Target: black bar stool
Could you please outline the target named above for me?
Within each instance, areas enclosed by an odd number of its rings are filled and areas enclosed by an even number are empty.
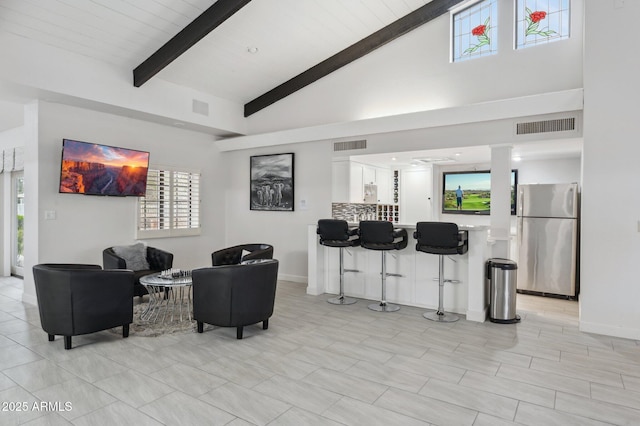
[[[381,272],[382,288],[382,293],[381,302],[368,305],[368,309],[384,312],[390,312],[399,310],[400,306],[386,303],[386,276],[401,276],[403,275],[386,272],[386,253],[390,250],[400,250],[406,248],[408,243],[407,230],[400,228],[394,229],[393,224],[387,221],[360,221],[359,226],[360,243],[363,248],[371,250],[378,250],[382,252],[382,268]]]
[[[442,322],[456,322],[459,318],[457,315],[444,312],[443,303],[443,291],[445,281],[452,281],[444,279],[444,259],[445,255],[460,255],[468,252],[468,231],[459,231],[457,224],[444,222],[418,222],[414,233],[414,237],[417,241],[416,250],[427,253],[439,255],[439,302],[437,311],[424,313],[423,316],[430,320]]]
[[[326,246],[339,248],[340,282],[340,288],[338,297],[328,299],[328,303],[344,305],[353,304],[358,300],[351,298],[344,297],[344,272],[359,272],[358,270],[348,269],[344,269],[344,247],[354,247],[360,245],[360,241],[357,235],[357,228],[349,229],[347,222],[343,220],[329,219],[322,219],[318,221],[317,233],[320,237],[320,244]]]

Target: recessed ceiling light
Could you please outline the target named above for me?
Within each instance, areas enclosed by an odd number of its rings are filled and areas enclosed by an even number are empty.
[[[462,154],[460,152],[456,152],[455,155],[455,156],[459,156]]]
[[[392,157],[391,159],[392,161],[396,161],[398,159],[396,157]]]
[[[250,52],[248,53],[254,54],[258,52],[258,48],[254,46],[251,46],[247,48],[247,52]]]
[[[177,127],[184,127],[185,125],[184,123],[180,122],[174,122],[173,125]]]
[[[512,160],[517,162],[520,161],[521,161],[521,157],[519,156],[514,156],[513,155]]]

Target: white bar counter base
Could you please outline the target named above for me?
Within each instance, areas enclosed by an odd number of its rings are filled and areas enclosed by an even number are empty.
[[[445,282],[444,297],[444,311],[465,315],[468,321],[484,322],[487,317],[488,292],[485,288],[485,263],[489,257],[488,227],[459,225],[459,229],[469,231],[469,248],[467,254],[447,256],[445,260],[445,279],[460,280],[458,284]],[[402,277],[387,277],[387,302],[436,310],[438,305],[438,256],[415,251],[416,240],[412,237],[416,226],[412,225],[395,225],[396,228],[405,228],[409,236],[407,249],[389,251],[387,257],[387,273],[402,273]],[[381,253],[377,251],[356,247],[345,249],[344,260],[345,269],[356,269],[361,272],[345,272],[344,285],[344,292],[346,296],[370,300],[381,300]],[[318,295],[325,293],[335,294],[339,293],[339,249],[320,245],[316,230],[317,224],[308,225],[308,281],[307,294]]]

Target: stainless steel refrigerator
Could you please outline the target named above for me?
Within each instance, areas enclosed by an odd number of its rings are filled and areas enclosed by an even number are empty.
[[[517,289],[544,295],[557,295],[573,298],[577,296],[578,256],[579,209],[578,186],[574,183],[569,184],[544,184],[518,185],[517,219],[518,259]]]

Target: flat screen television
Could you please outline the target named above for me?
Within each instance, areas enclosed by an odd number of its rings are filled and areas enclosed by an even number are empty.
[[[149,152],[128,149],[67,139],[63,139],[61,168],[59,192],[92,195],[117,196],[144,196],[146,191],[147,175],[149,160]]]
[[[443,172],[443,184],[442,213],[453,214],[490,214],[491,204],[491,175],[489,170],[481,171],[447,172]],[[511,170],[511,214],[515,216],[516,210],[517,170]]]

